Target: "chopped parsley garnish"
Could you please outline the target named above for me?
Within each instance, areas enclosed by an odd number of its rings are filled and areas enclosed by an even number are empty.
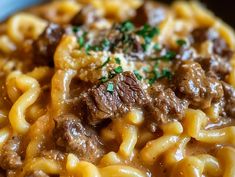
[[[120,66],[119,66],[115,68],[114,71],[116,74],[122,73],[123,71],[122,67]]]
[[[169,80],[172,79],[172,73],[167,69],[163,69],[161,74],[162,76],[160,77],[167,77]]]
[[[91,46],[89,44],[85,44],[84,47],[85,47],[85,51],[87,55],[90,55],[90,53],[89,53],[91,49]]]
[[[100,66],[96,69],[98,69],[102,68],[107,65],[110,61],[110,57],[108,57],[106,61]]]
[[[96,45],[93,46],[92,47],[91,45],[90,50],[96,51],[96,52],[101,50],[101,47],[100,47]]]
[[[120,58],[116,57],[115,60],[115,61],[117,64],[121,64],[121,62]]]
[[[149,43],[145,43],[141,45],[144,51],[146,52],[148,49],[150,44]]]
[[[108,77],[104,76],[103,76],[99,79],[101,83],[106,83],[104,82],[108,81]]]
[[[159,34],[159,29],[155,27],[151,27],[150,25],[146,24],[140,29],[135,33],[143,37],[144,38],[150,38],[152,39],[155,35]]]
[[[138,80],[142,80],[143,77],[141,76],[137,70],[134,70],[134,73],[136,77]]]
[[[149,79],[148,82],[151,86],[157,79],[154,77],[153,77]]]
[[[159,51],[161,50],[161,46],[157,43],[155,45],[154,43],[154,47],[153,45],[154,50]]]
[[[121,32],[128,32],[134,29],[134,27],[133,23],[130,22],[130,21],[126,21],[122,23],[120,29]]]
[[[109,40],[105,38],[106,39],[103,39],[101,43],[97,45],[89,46],[89,51],[92,50],[93,51],[97,51],[95,52],[105,50],[109,50],[111,44]]]
[[[186,44],[186,41],[183,39],[179,39],[175,42],[180,46],[182,46]]]
[[[110,82],[109,84],[108,82],[107,89],[106,90],[111,93],[113,93],[114,89],[114,84]]]
[[[146,24],[141,28],[139,28],[141,29],[137,31],[136,34],[143,37],[145,42],[146,43],[142,44],[142,47],[145,52],[148,48],[151,42],[151,41],[154,37],[154,36],[159,34],[159,29],[155,27],[153,27],[147,24]]]
[[[84,45],[85,43],[85,41],[84,36],[80,36],[77,40],[78,43],[81,49]]]
[[[169,61],[175,58],[176,57],[176,53],[173,51],[167,51],[165,55],[159,57],[151,58],[150,59],[150,60],[154,60],[159,61],[157,60]]]
[[[101,42],[101,48],[104,50],[108,50],[109,49],[111,44],[109,40],[106,38]]]
[[[168,61],[174,59],[176,57],[176,53],[172,51],[167,51],[165,55],[161,57],[163,58],[161,59]]]
[[[160,71],[159,72],[158,63],[157,61],[154,66],[152,71],[150,72],[152,76],[152,78],[151,76],[148,80],[148,82],[151,86],[157,79],[166,77],[167,78],[170,80],[171,78],[172,80],[172,74],[169,69],[165,68]]]
[[[73,32],[76,33],[78,32],[80,28],[76,26],[73,26],[72,29]]]
[[[144,66],[143,69],[144,72],[148,73],[149,71],[149,67],[148,66]]]

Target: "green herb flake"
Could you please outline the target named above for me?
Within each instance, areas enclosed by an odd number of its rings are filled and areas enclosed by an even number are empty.
[[[123,68],[120,66],[119,66],[115,68],[114,71],[116,74],[122,73],[123,72]]]
[[[113,93],[114,89],[114,84],[110,82],[109,84],[108,82],[107,89],[106,90],[111,93]]]
[[[133,22],[132,24],[130,21],[126,21],[122,23],[120,29],[121,32],[128,32],[133,30],[134,28]]]
[[[96,45],[95,46],[91,46],[91,50],[95,51],[98,52],[96,51],[101,51],[102,50],[101,47],[100,47]]]
[[[172,51],[167,51],[167,52],[164,56],[160,57],[162,58],[162,60],[168,61],[174,59],[176,57],[176,53]]]
[[[101,45],[102,49],[104,50],[108,50],[109,49],[111,44],[109,40],[105,38],[102,42]]]
[[[161,46],[157,43],[155,45],[154,43],[153,49],[156,51],[160,51],[161,50]]]
[[[146,38],[147,37],[152,39],[154,36],[159,34],[160,33],[158,28],[154,27],[149,26],[151,25],[145,24],[141,29],[136,32],[136,34],[137,34],[143,37],[144,38]]]
[[[180,39],[176,40],[176,43],[180,46],[182,46],[186,44],[186,41],[183,39]]]
[[[141,76],[137,70],[134,70],[134,73],[136,77],[138,80],[142,80],[143,77]]]
[[[76,26],[73,26],[72,29],[73,33],[77,33],[78,32],[80,28]]]
[[[116,57],[115,60],[115,61],[117,64],[121,64],[121,62],[120,58]]]
[[[91,49],[91,46],[89,44],[85,44],[84,49],[85,47],[85,52],[88,56],[89,55],[91,54],[89,53]]]
[[[162,77],[167,77],[169,80],[172,79],[172,73],[167,69],[163,69],[162,72]]]
[[[145,43],[141,45],[143,50],[144,50],[145,53],[148,49],[150,45],[147,43]]]
[[[98,69],[102,68],[107,65],[110,61],[110,57],[108,57],[106,61],[100,66],[96,69]]]
[[[111,79],[116,75],[115,70],[114,72],[113,70],[109,72],[108,77],[110,79]]]
[[[84,45],[85,43],[85,40],[83,36],[82,36],[78,38],[77,41],[81,49]]]
[[[99,79],[101,83],[106,83],[104,82],[108,81],[108,77],[104,76],[103,76]]]
[[[147,66],[145,66],[142,68],[144,72],[148,73],[149,71],[149,67]]]
[[[143,37],[145,42],[146,43],[142,44],[142,47],[144,51],[147,51],[148,48],[151,43],[151,42],[154,37],[154,36],[159,34],[159,29],[155,27],[149,26],[151,25],[146,24],[137,31],[136,34]]]
[[[149,79],[148,82],[151,86],[156,80],[156,77],[153,77]]]

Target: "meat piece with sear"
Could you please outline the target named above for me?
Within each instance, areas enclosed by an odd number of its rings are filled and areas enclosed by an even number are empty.
[[[16,136],[14,136],[5,143],[2,148],[0,159],[1,165],[0,163],[1,168],[5,169],[6,170],[13,170],[18,168],[21,167],[22,163],[21,158],[19,154],[20,146],[20,138]]]
[[[86,5],[88,6],[85,6],[72,18],[71,23],[72,25],[77,26],[86,25],[90,25],[95,22],[101,19],[102,18],[102,14],[101,11],[100,11],[96,8],[91,5]]]
[[[207,77],[204,71],[199,63],[191,61],[184,61],[186,62],[182,62],[182,63],[176,71],[175,75],[173,79],[176,89],[178,96],[179,96],[188,100],[189,101],[191,106],[194,107],[204,109],[210,107],[212,102],[216,102],[220,100],[223,96],[223,89],[221,83],[216,79],[212,77]]]
[[[154,118],[157,118],[157,121],[160,121],[160,123],[165,123],[172,120],[173,119],[181,119],[184,114],[184,110],[187,108],[188,104],[189,103],[185,100],[182,100],[176,96],[172,89],[168,87],[167,88],[164,84],[158,83],[156,83],[148,89],[148,93],[151,99],[151,103],[149,108],[152,113]]]
[[[167,10],[165,6],[164,8],[164,5],[158,3],[153,1],[147,1],[138,9],[137,10],[136,14],[137,14],[133,20],[132,20],[135,25],[138,26],[142,26],[146,24],[147,23],[152,26],[156,26],[160,24],[166,17],[167,13]]]
[[[224,109],[227,115],[232,118],[235,118],[235,89],[230,85],[224,82],[222,82],[223,87],[224,91],[225,103],[225,107]]]
[[[147,97],[144,91],[135,76],[132,72],[125,72],[115,76],[114,78],[107,82],[94,87],[89,90],[83,94],[83,104],[85,109],[88,114],[88,122],[92,125],[96,125],[101,122],[105,119],[109,118],[113,118],[117,114],[126,112],[133,106],[141,106],[145,105],[148,101]],[[113,91],[111,92],[107,89],[110,84],[113,87]]]
[[[218,55],[222,57],[226,60],[232,59],[231,58],[233,54],[233,53],[229,47],[228,45],[223,38],[221,38],[219,34],[215,29],[211,28],[204,27],[202,28],[197,28],[192,31],[192,42],[195,43],[201,43],[207,41],[207,40],[212,42],[213,44],[213,53]]]
[[[218,56],[212,56],[207,58],[201,57],[196,59],[195,61],[197,61],[202,67],[206,72],[211,72],[211,73],[216,75],[219,79],[224,79],[226,75],[227,75],[231,72],[232,68],[231,64],[226,60]]]
[[[65,31],[62,27],[56,24],[52,23],[50,23],[46,28],[44,31],[33,44],[33,57],[34,63],[39,66],[54,66],[54,62],[53,58],[55,50],[61,39]]]
[[[85,160],[90,162],[94,162],[98,159],[103,155],[104,151],[103,147],[96,132],[91,128],[87,126],[84,126],[79,118],[71,114],[67,114],[69,115],[62,115],[58,117],[55,118],[55,127],[54,132],[53,134],[56,140],[56,144],[61,147],[65,148],[65,151],[69,153],[71,152],[76,154],[81,160]]]

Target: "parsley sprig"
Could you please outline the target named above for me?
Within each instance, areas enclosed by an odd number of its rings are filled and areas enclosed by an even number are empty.
[[[124,33],[126,32],[130,32],[130,31],[134,30],[135,26],[134,28],[133,22],[132,24],[130,21],[127,21],[123,22],[120,26],[120,31]]]
[[[107,65],[110,61],[111,60],[109,56],[104,63],[100,66],[96,69],[98,69],[102,68]]]
[[[135,75],[138,80],[142,80],[143,76],[141,75],[140,74],[137,70],[135,70],[133,71]]]
[[[173,51],[167,51],[165,55],[159,57],[151,58],[149,59],[152,60],[156,60],[156,61],[160,60],[165,61],[169,61],[173,60],[176,56],[176,53]]]
[[[110,81],[107,85],[107,86],[106,90],[111,93],[115,92],[114,91],[114,84],[111,82]]]
[[[177,40],[176,41],[177,45],[182,46],[186,45],[186,41],[183,39],[179,39]]]
[[[108,76],[103,76],[99,79],[101,83],[105,83],[106,82],[110,79],[111,79],[117,74],[119,74],[123,72],[123,69],[121,65],[120,65],[121,63],[121,62],[120,58],[116,57],[115,60],[115,61],[119,66],[118,66],[112,70],[108,73]],[[105,66],[110,62],[111,58],[109,56],[108,58],[102,65],[97,68],[98,69],[99,69]]]
[[[154,69],[152,72],[153,76],[148,79],[148,83],[151,85],[157,80],[161,78],[165,78],[165,77],[169,79],[170,81],[172,78],[172,74],[169,69],[164,68],[161,72],[157,69]]]
[[[143,50],[146,51],[147,51],[147,50],[149,47],[153,38],[160,33],[159,29],[155,27],[153,27],[147,24],[146,24],[142,27],[137,31],[136,30],[136,34],[142,37],[143,37],[145,43],[143,44],[142,45]]]

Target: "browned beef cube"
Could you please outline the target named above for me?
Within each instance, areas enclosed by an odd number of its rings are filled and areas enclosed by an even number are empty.
[[[224,98],[225,104],[225,110],[226,114],[232,118],[235,118],[235,89],[230,85],[224,82],[222,82],[223,86],[225,99]]]
[[[203,69],[207,72],[214,74],[220,79],[224,79],[226,75],[230,73],[232,69],[231,65],[229,61],[217,56],[212,56],[208,58],[198,58],[196,61],[200,63]]]
[[[207,40],[212,42],[213,44],[213,50],[214,54],[216,54],[222,57],[226,60],[231,59],[233,53],[227,44],[224,39],[219,36],[219,33],[212,28],[207,28],[203,27],[205,28],[196,28],[196,29],[192,31],[192,39],[194,43],[201,43],[207,41]]]
[[[46,28],[44,31],[33,44],[33,50],[34,58],[33,58],[36,65],[42,66],[46,65],[47,66],[54,66],[54,62],[53,58],[55,50],[61,39],[64,33],[65,32],[63,28],[56,24],[52,23],[50,23]]]
[[[133,20],[136,26],[141,26],[146,24],[147,23],[152,26],[156,26],[162,22],[166,17],[166,10],[167,10],[164,6],[164,5],[157,3],[153,1],[147,1],[138,9],[137,10],[135,18]]]
[[[206,76],[204,71],[201,67],[199,63],[194,62],[190,61],[187,61],[182,63],[176,71],[175,76],[173,80],[176,86],[176,90],[178,95],[189,100],[191,105],[194,107],[203,109],[206,108],[210,107],[212,102],[216,102],[220,100],[223,96],[223,89],[221,83],[216,79],[212,77],[208,77]]]
[[[70,152],[74,153],[78,156],[80,160],[85,160],[90,162],[94,162],[102,156],[104,152],[103,148],[98,136],[94,130],[87,126],[84,126],[81,122],[79,118],[75,116],[70,114],[71,115],[62,115],[56,118],[55,119],[55,125],[54,136],[56,140],[57,145],[61,147],[64,147],[66,152]]]
[[[124,72],[124,73],[116,75],[113,79],[103,84],[94,87],[87,91],[83,96],[83,101],[88,114],[88,120],[91,125],[95,125],[101,122],[105,119],[114,117],[117,113],[123,113],[129,110],[132,106],[136,107],[137,106],[142,106],[146,104],[148,100],[146,95],[140,84],[133,73],[129,72]],[[109,84],[113,85],[113,91],[111,92],[107,89]]]
[[[182,100],[176,96],[172,89],[168,87],[165,87],[163,84],[157,83],[156,84],[149,88],[148,92],[151,99],[150,109],[153,113],[153,117],[157,119],[160,123],[165,123],[174,119],[181,119],[184,114],[184,110],[186,109],[188,105],[186,100]]]
[[[19,154],[20,146],[20,138],[18,137],[13,137],[10,139],[3,145],[1,153],[1,158],[0,156],[1,165],[0,163],[1,168],[8,170],[10,169],[13,170],[18,168],[21,167],[22,163],[21,158]]]
[[[99,10],[95,8],[91,5],[86,5],[88,6],[85,6],[72,18],[71,23],[72,25],[77,26],[85,25],[89,25],[97,21],[102,18],[102,15]]]

